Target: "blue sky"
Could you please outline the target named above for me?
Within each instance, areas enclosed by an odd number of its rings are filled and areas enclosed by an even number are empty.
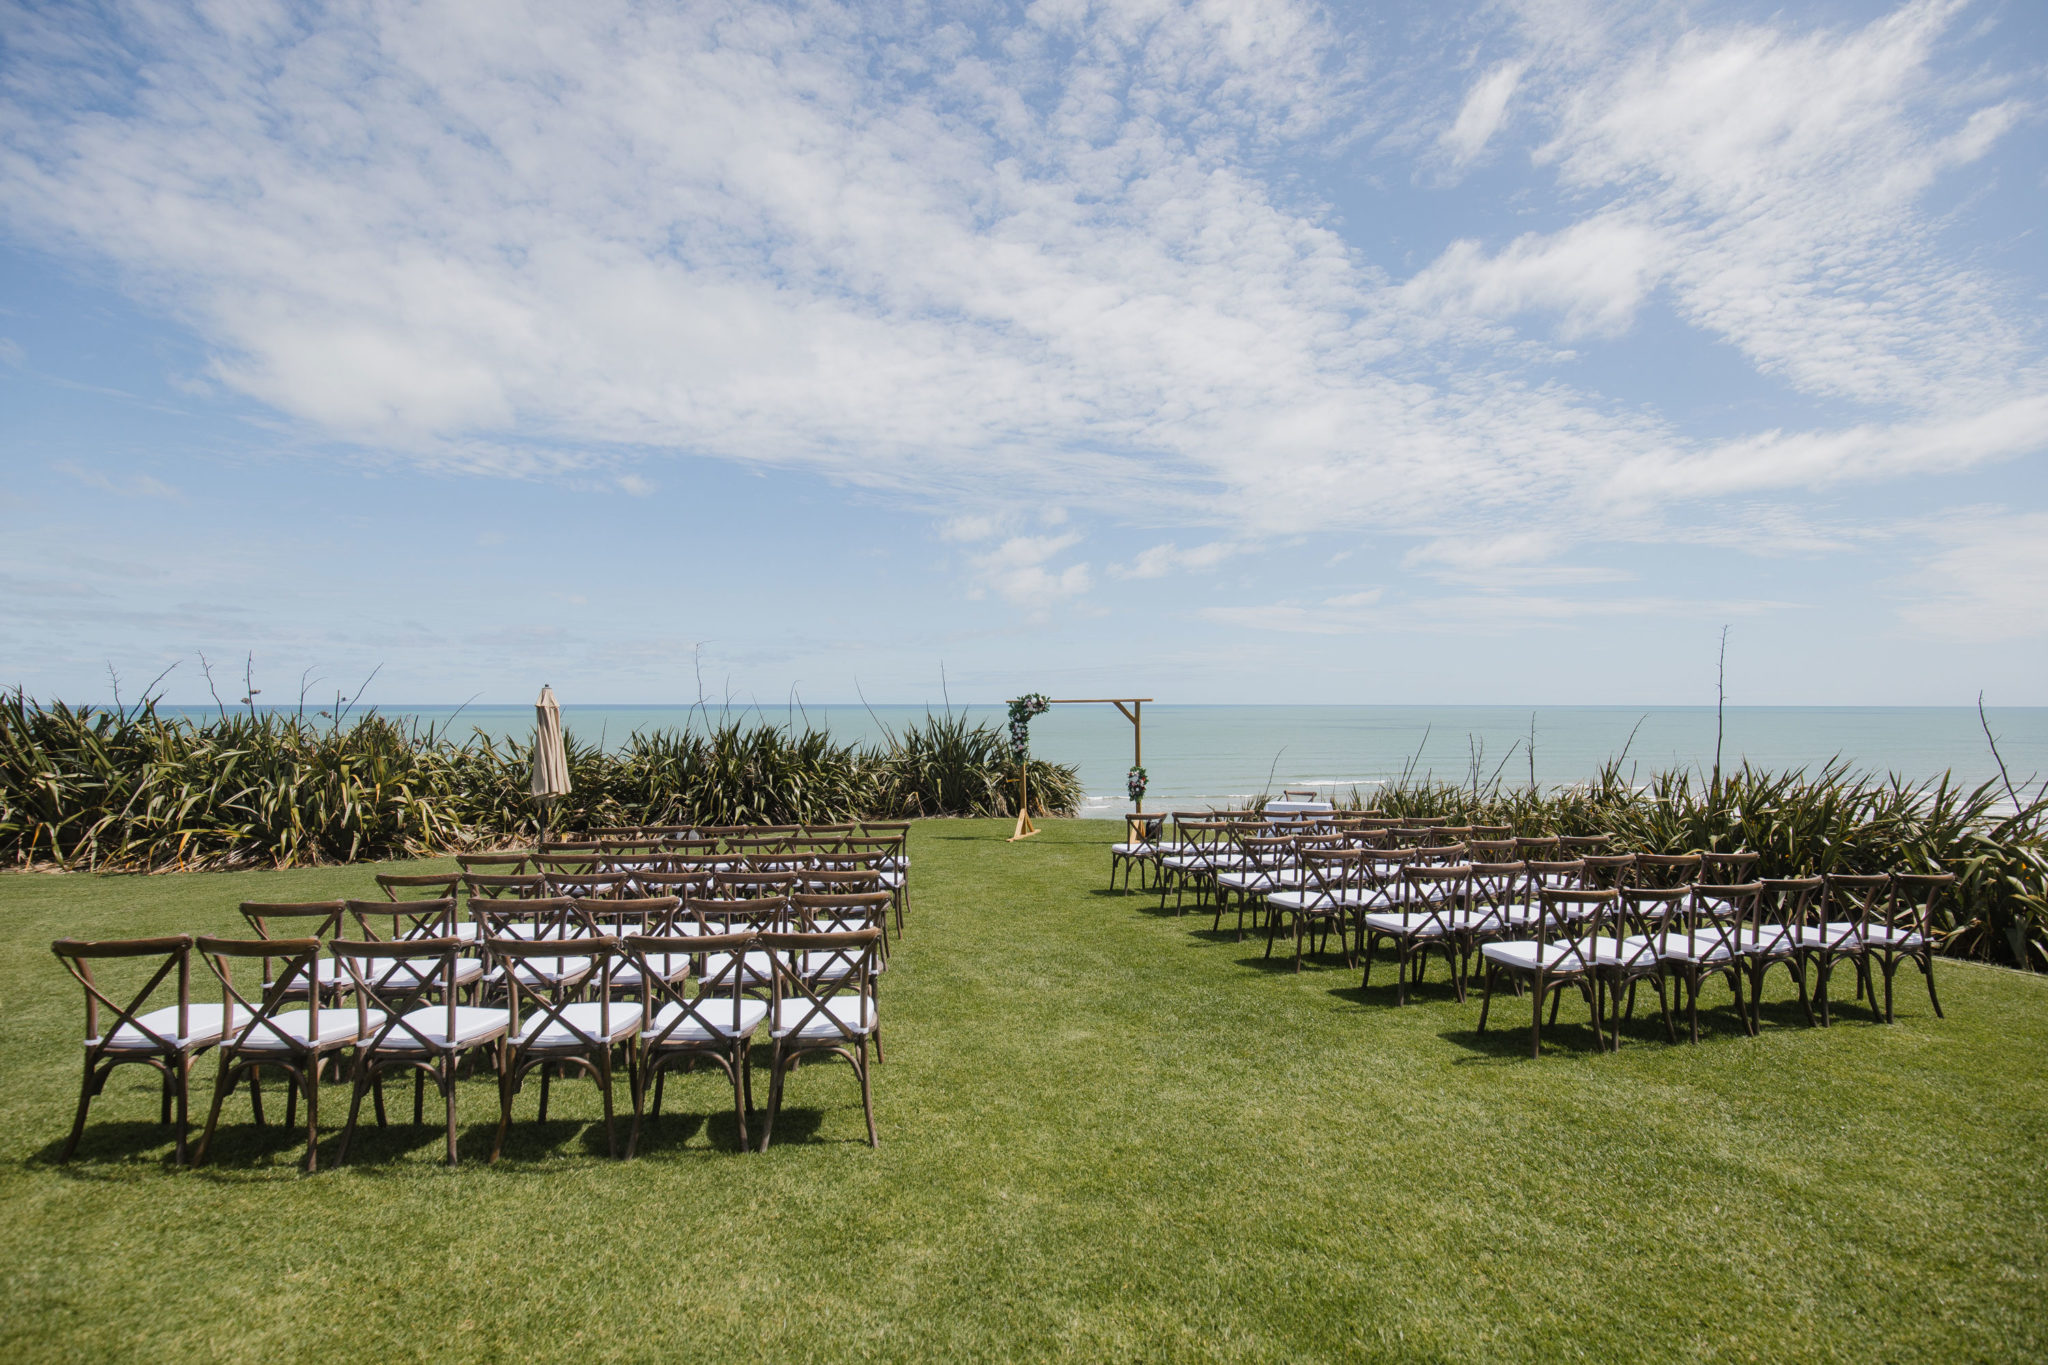
[[[237,678],[248,654],[268,700],[344,689],[381,666],[371,701],[526,701],[544,679],[570,702],[691,702],[698,694],[902,701],[996,699],[1030,688],[1191,702],[1708,703],[1724,623],[1731,701],[1770,704],[2048,704],[2048,250],[2048,10],[2025,3],[1306,5],[1275,0],[935,6],[216,4],[0,5],[0,443],[9,534],[0,545],[0,680],[49,698],[104,699],[110,665],[132,690],[170,664],[169,700],[204,701],[200,653]]]

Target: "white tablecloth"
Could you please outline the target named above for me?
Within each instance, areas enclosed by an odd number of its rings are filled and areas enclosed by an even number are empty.
[[[1280,800],[1267,802],[1263,808],[1265,813],[1269,815],[1310,813],[1321,814],[1333,813],[1334,809],[1333,803],[1326,801],[1298,801]]]

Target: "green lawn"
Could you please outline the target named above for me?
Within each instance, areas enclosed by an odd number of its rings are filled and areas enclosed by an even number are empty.
[[[1673,1046],[1639,1026],[1618,1055],[1595,1055],[1575,997],[1542,1060],[1527,1059],[1526,1010],[1515,1001],[1485,1037],[1436,969],[1416,1004],[1393,1007],[1391,970],[1366,995],[1341,967],[1270,971],[1254,945],[1101,889],[1114,823],[1049,821],[1041,838],[1012,847],[998,822],[931,822],[916,828],[913,918],[883,992],[890,1060],[875,1069],[880,1150],[866,1147],[855,1083],[843,1065],[798,1072],[768,1155],[735,1153],[723,1082],[706,1072],[670,1084],[669,1115],[630,1164],[606,1160],[593,1089],[565,1083],[544,1129],[525,1095],[505,1162],[485,1165],[496,1109],[491,1081],[464,1083],[462,1167],[444,1168],[438,1127],[365,1129],[353,1165],[303,1176],[292,1135],[253,1128],[245,1098],[232,1103],[210,1168],[172,1170],[147,1070],[129,1067],[98,1103],[78,1160],[54,1165],[75,1102],[81,999],[46,947],[51,938],[238,929],[236,901],[371,893],[371,867],[160,878],[6,875],[0,893],[13,950],[0,958],[0,1358],[603,1359],[1198,1358],[2015,1360],[2047,1352],[2048,979],[1943,963],[1943,1022],[1906,977],[1895,1027],[1848,1007],[1832,1031],[1805,1029],[1780,974],[1762,1038],[1743,1038],[1718,989],[1704,1043]]]

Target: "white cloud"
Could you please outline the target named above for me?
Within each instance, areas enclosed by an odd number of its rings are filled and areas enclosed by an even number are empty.
[[[1508,104],[1526,68],[1522,62],[1504,62],[1490,69],[1473,85],[1452,125],[1446,129],[1440,141],[1455,166],[1463,166],[1476,158],[1503,122]]]
[[[1389,280],[1286,168],[1354,135],[1371,107],[1357,36],[1309,4],[1041,4],[980,34],[889,13],[720,6],[371,7],[304,18],[252,4],[234,22],[156,6],[103,33],[65,9],[13,14],[0,120],[0,216],[28,241],[116,266],[132,291],[189,325],[210,347],[212,380],[293,419],[309,435],[458,470],[526,477],[652,474],[665,451],[788,467],[913,494],[965,545],[1012,534],[1020,524],[986,511],[987,490],[1117,507],[1247,540],[1325,529],[1441,533],[1447,507],[1475,525],[1552,524],[1563,541],[1608,537],[1617,507],[1647,520],[1677,500],[1890,478],[2042,449],[2040,347],[1994,278],[1946,253],[1918,201],[1939,175],[1984,154],[2018,116],[2013,101],[1929,68],[1952,7],[1918,3],[1859,31],[1681,26],[1667,14],[1540,43],[1480,76],[1437,154],[1470,159],[1540,126],[1552,189],[1542,227],[1490,248],[1468,234],[1409,281]],[[1532,313],[1565,338],[1615,335],[1667,292],[1681,315],[1797,388],[1844,404],[1840,421],[1711,439],[1556,380],[1517,330]],[[1081,594],[1087,567],[1007,562],[996,549],[975,581],[1008,597]],[[1173,542],[1129,571],[1199,567]]]
[[[1012,604],[1042,610],[1061,599],[1086,594],[1092,583],[1088,564],[1078,562],[1061,568],[1049,567],[1048,561],[1079,543],[1082,537],[1076,531],[1059,535],[1042,537],[1020,536],[1009,538],[988,552],[970,556],[976,585],[970,593],[976,597],[990,590]]]
[[[138,473],[118,478],[100,471],[81,467],[70,461],[61,461],[53,466],[59,472],[89,487],[124,498],[142,498],[184,502],[185,496],[182,490],[148,474]]]
[[[1938,639],[1976,643],[2038,639],[2048,635],[2048,616],[2042,609],[2048,598],[2048,514],[1984,512],[1950,519],[1922,529],[1921,538],[1934,543],[1919,558],[1913,594],[1901,607],[1900,616],[1916,630]]]
[[[1417,310],[1438,307],[1502,319],[1534,308],[1562,313],[1559,335],[1567,340],[1590,334],[1617,335],[1629,326],[1640,303],[1661,273],[1662,247],[1655,229],[1619,215],[1602,215],[1549,235],[1525,234],[1489,258],[1476,240],[1462,239],[1451,244],[1437,260],[1405,284],[1401,292]]]
[[[1131,579],[1153,579],[1181,573],[1200,572],[1214,568],[1234,555],[1245,553],[1249,547],[1234,543],[1217,541],[1183,550],[1171,542],[1155,545],[1141,552],[1128,564],[1110,565],[1110,573],[1117,577]]]

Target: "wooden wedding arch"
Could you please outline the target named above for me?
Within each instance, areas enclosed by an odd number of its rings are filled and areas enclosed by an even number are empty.
[[[1075,698],[1069,699],[1047,698],[1049,705],[1076,704],[1114,704],[1134,728],[1134,752],[1133,767],[1142,768],[1142,705],[1152,698]],[[1028,797],[1028,772],[1029,754],[1027,750],[1020,772],[1020,798],[1017,825],[1009,841],[1014,842],[1034,835],[1039,831],[1029,818]],[[1136,801],[1137,810],[1142,813],[1142,797]]]

